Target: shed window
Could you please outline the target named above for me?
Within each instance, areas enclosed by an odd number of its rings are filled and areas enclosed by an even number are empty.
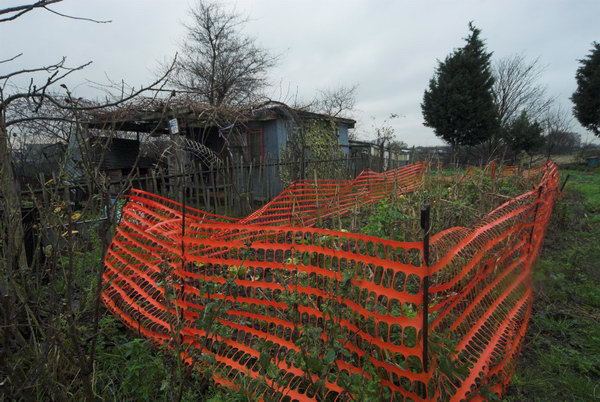
[[[246,130],[246,138],[245,145],[243,150],[244,160],[247,163],[253,163],[260,162],[264,161],[265,154],[264,137],[264,133],[262,128],[251,129],[251,128]]]

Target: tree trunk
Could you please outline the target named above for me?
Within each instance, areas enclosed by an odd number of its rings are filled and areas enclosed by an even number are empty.
[[[451,161],[450,163],[452,168],[457,168],[458,166],[458,154],[457,156],[458,150],[458,144],[456,143],[452,143],[451,146]]]

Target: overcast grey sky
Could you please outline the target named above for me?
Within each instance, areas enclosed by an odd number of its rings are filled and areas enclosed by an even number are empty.
[[[356,119],[361,133],[366,137],[375,121],[380,122],[393,112],[402,116],[392,121],[397,137],[411,145],[432,145],[441,143],[429,128],[423,126],[420,105],[423,93],[439,59],[443,59],[451,50],[462,45],[470,19],[479,27],[494,58],[521,52],[547,66],[541,80],[564,107],[571,111],[570,96],[574,90],[577,60],[587,54],[593,41],[600,41],[600,0],[540,1],[329,1],[238,0],[226,2],[251,18],[246,28],[261,45],[282,56],[279,64],[272,74],[272,87],[268,93],[275,99],[298,94],[303,98],[311,98],[318,89],[358,83]],[[173,56],[184,33],[181,22],[186,20],[190,0],[67,0],[52,7],[62,13],[113,21],[109,24],[96,24],[65,19],[42,10],[35,11],[13,22],[0,24],[0,60],[24,52],[23,56],[14,63],[0,65],[0,72],[50,63],[66,55],[71,66],[93,60],[92,65],[72,78],[68,84],[81,96],[94,97],[94,92],[85,85],[86,79],[105,82],[107,77],[137,85],[152,81],[159,62]],[[4,8],[24,1],[0,0],[0,7]],[[588,139],[585,130],[575,123],[574,128]]]

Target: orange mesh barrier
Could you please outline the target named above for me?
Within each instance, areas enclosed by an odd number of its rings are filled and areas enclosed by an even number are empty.
[[[455,362],[469,367],[467,376],[453,382],[438,383],[442,399],[451,396],[453,400],[461,400],[473,395],[477,389],[485,386],[500,394],[512,376],[516,354],[525,332],[531,309],[531,267],[539,252],[558,191],[558,170],[553,163],[547,163],[542,170],[542,179],[536,188],[498,207],[472,228],[451,228],[432,237],[431,250],[433,261],[430,268],[430,331],[437,333],[447,332],[456,342]]]
[[[291,224],[305,226],[313,226],[317,220],[342,215],[361,205],[369,204],[395,193],[399,194],[412,191],[421,184],[425,165],[421,162],[388,171],[382,174],[367,169],[354,179],[349,181],[329,180],[320,180],[316,181],[304,180],[296,181],[273,200],[239,222],[257,224]]]
[[[240,220],[209,214],[139,190],[132,190],[105,260],[103,301],[107,307],[129,327],[157,343],[170,345],[175,338],[185,346],[181,357],[192,364],[204,364],[210,356],[215,382],[235,388],[249,379],[265,379],[251,383],[250,391],[260,398],[273,399],[311,400],[316,398],[329,400],[353,398],[345,385],[349,375],[378,376],[392,399],[430,400],[435,398],[458,399],[472,397],[483,383],[498,392],[508,383],[530,311],[530,267],[540,247],[556,194],[558,172],[554,165],[546,164],[539,187],[497,208],[474,228],[452,228],[431,237],[431,267],[425,267],[423,242],[399,242],[344,232],[312,228],[320,219],[340,216],[360,206],[392,195],[415,190],[421,184],[425,165],[416,163],[382,174],[366,171],[351,181],[297,181],[274,200],[246,218]],[[429,333],[453,338],[455,345],[454,363],[470,365],[469,374],[451,378],[440,374],[434,346],[438,338],[429,342],[428,349],[433,351],[428,371],[423,367],[423,327],[428,318]],[[314,356],[303,341],[317,328],[316,338],[336,352]],[[424,277],[429,277],[429,317],[424,317]],[[332,368],[328,371],[319,371],[323,361]],[[375,369],[364,371],[366,361]]]
[[[526,177],[529,175],[533,175],[539,173],[539,168],[536,168],[524,171],[520,170],[518,166],[514,166],[510,165],[501,166],[499,171],[497,165],[495,161],[489,163],[490,175],[493,180],[497,176],[501,178],[521,173]]]

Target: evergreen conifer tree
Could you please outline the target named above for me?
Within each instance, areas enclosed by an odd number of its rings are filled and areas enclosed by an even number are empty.
[[[494,81],[490,64],[491,52],[487,52],[484,44],[480,37],[480,30],[469,22],[470,34],[465,39],[466,43],[464,47],[454,50],[444,61],[439,63],[434,75],[429,84],[429,88],[425,92],[421,106],[424,119],[424,125],[434,129],[436,135],[451,145],[455,150],[458,145],[466,145],[470,146],[480,144],[494,134],[499,126],[496,107],[492,93],[492,88]]]
[[[507,144],[513,152],[519,152],[523,151],[530,155],[534,151],[540,148],[544,144],[543,130],[542,126],[536,121],[531,121],[525,111],[523,111],[520,116],[511,122],[506,129],[504,137]]]
[[[590,54],[584,59],[580,60],[581,64],[576,73],[577,87],[571,98],[574,105],[573,110],[575,116],[582,126],[592,131],[596,136],[600,136],[600,43],[594,42]]]

